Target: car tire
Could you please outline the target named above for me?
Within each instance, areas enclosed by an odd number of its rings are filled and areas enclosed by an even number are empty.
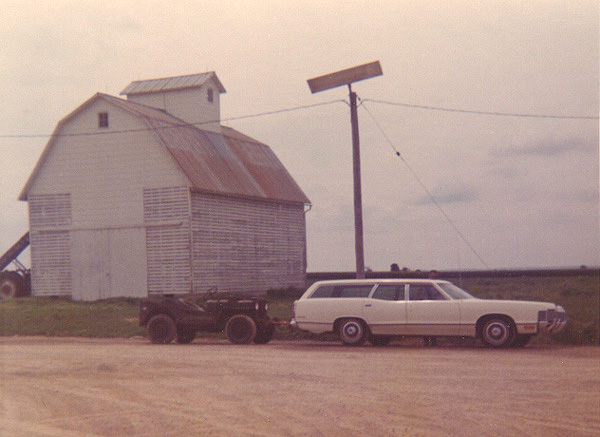
[[[188,344],[192,342],[195,338],[196,336],[196,332],[194,329],[186,328],[178,328],[177,331],[177,336],[176,340],[178,344]]]
[[[147,329],[148,335],[153,344],[168,344],[174,339],[177,333],[177,329],[175,323],[171,317],[165,314],[157,314],[150,319],[147,325]]]
[[[358,319],[350,318],[352,319],[345,319],[340,322],[338,328],[338,335],[340,339],[345,345],[350,346],[359,346],[363,345],[366,339],[367,335],[367,331],[362,321]]]
[[[514,335],[514,329],[512,324],[506,318],[491,318],[484,323],[482,328],[481,337],[483,341],[487,346],[497,348],[506,347],[512,343]]]
[[[391,341],[392,338],[390,336],[380,335],[370,335],[368,341],[374,346],[384,346],[388,345]]]
[[[252,318],[246,315],[238,314],[230,318],[225,325],[225,332],[230,342],[236,344],[249,344],[254,340],[257,332],[256,324]]]

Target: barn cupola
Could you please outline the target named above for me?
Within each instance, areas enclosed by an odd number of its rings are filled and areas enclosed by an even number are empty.
[[[127,100],[162,110],[200,129],[207,130],[220,133],[220,94],[227,92],[213,71],[197,74],[157,79],[135,81],[129,84],[120,94],[126,95]]]

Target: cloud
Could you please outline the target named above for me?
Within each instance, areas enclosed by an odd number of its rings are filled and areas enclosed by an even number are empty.
[[[573,153],[578,154],[587,154],[594,151],[593,144],[587,142],[579,138],[568,138],[566,139],[558,139],[540,140],[518,146],[511,147],[491,152],[497,157],[555,157]]]

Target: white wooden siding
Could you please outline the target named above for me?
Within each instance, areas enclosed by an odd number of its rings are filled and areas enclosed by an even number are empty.
[[[192,193],[192,226],[194,291],[201,292],[211,287],[217,287],[221,290],[235,292],[256,292],[265,291],[271,288],[300,287],[304,285],[306,267],[305,224],[303,205],[284,204],[196,193]]]
[[[31,258],[32,264],[32,295],[71,295],[71,269],[70,234],[67,228],[71,222],[71,195],[62,193],[47,195],[33,195],[29,197],[30,235]]]
[[[202,129],[220,133],[220,100],[218,88],[211,80],[200,88],[192,88],[140,94],[128,95],[127,100],[164,110],[170,114]],[[213,102],[209,102],[207,96],[209,87],[213,89]]]
[[[188,293],[192,291],[190,235],[190,200],[189,187],[175,187],[173,188],[151,189],[143,189],[144,207],[144,221],[146,228],[146,245],[147,261],[148,293]]]
[[[66,123],[61,132],[62,136],[57,137],[42,167],[29,191],[29,195],[67,192],[71,194],[73,227],[89,229],[123,228],[143,225],[143,210],[142,189],[147,188],[185,185],[187,182],[165,148],[156,142],[156,138],[147,130],[147,126],[136,117],[102,100],[98,100]],[[109,129],[98,129],[97,112],[107,112],[109,116]],[[76,135],[87,132],[99,135]],[[115,134],[110,132],[127,131]]]

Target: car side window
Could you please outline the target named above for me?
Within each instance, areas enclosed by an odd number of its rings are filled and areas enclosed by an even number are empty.
[[[373,294],[372,298],[375,299],[392,301],[399,300],[405,300],[404,293],[405,286],[403,285],[379,285]]]
[[[321,286],[314,291],[310,297],[311,298],[328,298],[333,297],[334,292],[336,287],[328,285],[324,285],[326,286]]]
[[[429,300],[446,300],[443,296],[434,286],[426,284],[411,284],[409,290],[410,301]]]
[[[371,284],[366,286],[362,285],[360,286],[340,286],[339,295],[339,297],[346,298],[367,298],[370,292],[373,287]]]
[[[367,298],[373,286],[371,285],[341,285],[337,286],[331,285],[324,285],[315,290],[309,298]]]

